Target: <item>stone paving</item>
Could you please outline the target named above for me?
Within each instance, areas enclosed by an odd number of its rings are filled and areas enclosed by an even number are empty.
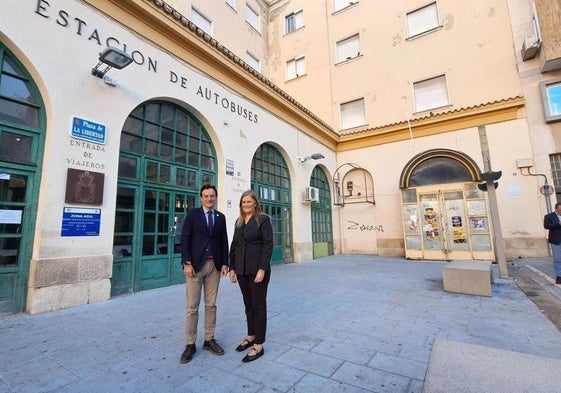
[[[237,286],[223,278],[219,291],[216,339],[226,350],[225,356],[216,356],[202,350],[203,337],[199,336],[195,358],[189,364],[179,364],[179,358],[184,348],[184,327],[185,287],[178,285],[114,298],[108,301],[39,315],[18,314],[0,317],[0,393],[11,392],[206,392],[421,392],[433,343],[436,338],[561,359],[561,333],[511,279],[495,279],[491,298],[447,293],[442,289],[442,269],[446,262],[408,261],[398,258],[352,255],[339,255],[308,262],[273,267],[268,299],[269,325],[264,357],[247,364],[240,362],[243,355],[233,350],[245,335],[245,323],[241,295]]]

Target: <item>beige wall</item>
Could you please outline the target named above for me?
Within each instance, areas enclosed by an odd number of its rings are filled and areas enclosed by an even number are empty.
[[[338,153],[339,166],[346,162],[352,162],[367,170],[373,177],[376,201],[376,205],[362,205],[359,221],[367,226],[382,227],[381,231],[355,231],[347,229],[349,222],[357,221],[355,211],[349,212],[348,206],[337,208],[341,221],[341,236],[344,240],[343,252],[369,252],[374,246],[376,254],[385,255],[404,255],[401,203],[401,191],[399,187],[399,181],[402,171],[409,160],[415,155],[436,148],[446,148],[464,153],[473,159],[483,172],[484,168],[478,130],[477,126],[432,136]],[[487,137],[489,142],[492,168],[503,172],[496,192],[502,233],[507,245],[506,258],[547,256],[545,244],[540,205],[542,197],[538,191],[539,178],[521,175],[516,166],[515,160],[531,154],[531,147],[525,119],[486,125]],[[377,246],[372,245],[372,241],[377,242]]]
[[[191,18],[191,9],[194,8],[208,19],[212,21],[212,36],[229,49],[245,61],[247,52],[251,53],[254,57],[260,60],[262,74],[267,75],[267,69],[268,65],[266,59],[268,52],[267,38],[268,34],[267,14],[268,6],[264,1],[258,0],[237,0],[235,9],[230,6],[225,0],[168,0],[166,2],[187,18]],[[261,25],[259,31],[253,28],[250,24],[246,22],[246,3],[250,5],[255,11],[260,11],[260,19]]]
[[[531,150],[528,154],[528,158],[532,159],[534,166],[528,169],[518,170],[519,173],[529,173],[545,175],[549,184],[554,184],[549,157],[550,154],[558,154],[561,150],[561,123],[546,123],[539,84],[543,81],[556,80],[561,80],[561,70],[544,73],[540,73],[540,54],[534,59],[523,61],[521,54],[521,50],[525,37],[534,35],[534,30],[532,20],[533,13],[532,0],[508,0],[509,4],[515,55],[520,78],[526,103],[526,120],[529,133],[528,143]],[[532,213],[527,211],[530,206],[537,220],[541,220],[548,211],[547,199],[551,208],[557,201],[556,196],[546,197],[538,192],[539,187],[544,184],[545,180],[543,176],[534,176],[529,192],[535,194],[535,201],[533,205],[520,206],[519,212],[523,217]],[[538,242],[545,243],[547,232],[541,227],[538,231]],[[508,216],[504,220],[515,221],[517,214]],[[544,24],[541,28],[547,28]]]
[[[383,3],[363,1],[335,14],[331,12],[331,2],[305,2],[296,0],[286,2],[271,11],[270,47],[275,56],[271,69],[271,79],[313,111],[331,123],[335,129],[340,129],[339,104],[361,97],[365,97],[367,127],[377,127],[405,120],[409,116],[415,116],[412,83],[446,73],[451,106],[435,112],[471,106],[521,94],[512,43],[508,10],[506,1],[478,0],[467,2],[448,0],[438,1],[439,17],[442,29],[407,41],[406,13],[425,4],[417,1],[392,1]],[[362,56],[343,63],[335,64],[335,47],[337,42],[356,33],[360,33],[360,49]],[[307,75],[285,83],[285,62],[298,54],[306,55]],[[304,28],[284,36],[284,17],[298,7],[304,7]]]
[[[329,13],[325,1],[312,1],[297,0],[279,2],[270,9],[269,44],[270,55],[269,66],[269,76],[274,83],[301,102],[314,113],[330,124],[335,124],[332,109],[332,78],[333,50],[330,46],[329,39],[329,27],[326,23]],[[305,54],[307,71],[306,75],[292,80],[286,81],[286,61]],[[304,27],[285,35],[285,17],[295,11],[304,8]]]

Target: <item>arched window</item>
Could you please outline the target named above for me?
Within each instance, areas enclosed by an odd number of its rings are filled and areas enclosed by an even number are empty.
[[[467,182],[471,181],[471,177],[466,167],[456,160],[448,157],[435,157],[426,160],[419,164],[412,172],[410,180],[410,185],[411,187],[433,184],[439,184],[459,182]]]

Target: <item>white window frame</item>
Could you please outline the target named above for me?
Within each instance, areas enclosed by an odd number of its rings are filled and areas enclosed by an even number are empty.
[[[447,79],[445,74],[440,75],[413,83],[413,90],[415,106],[415,112],[421,112],[443,107],[450,105],[447,83]]]
[[[296,10],[285,17],[285,34],[288,34],[297,30],[303,27],[304,26],[303,17],[303,8]]]
[[[334,13],[358,3],[358,0],[333,0],[333,11]]]
[[[191,8],[191,21],[205,32],[210,35],[212,36],[212,21],[199,11],[195,8]]]
[[[365,102],[364,98],[360,98],[355,100],[350,101],[340,104],[340,121],[342,130],[363,126],[366,124]]]
[[[246,63],[254,69],[259,72],[261,72],[261,64],[260,60],[249,52],[246,52]]]
[[[336,43],[336,63],[344,62],[360,56],[360,37],[358,33],[354,35],[341,40]]]
[[[539,83],[546,123],[550,123],[555,122],[561,120],[561,82],[560,78],[555,80],[551,80],[543,81]]]
[[[260,17],[259,13],[254,10],[250,5],[246,3],[246,22],[249,24],[258,31],[260,31]]]
[[[227,4],[235,10],[236,8],[236,0],[226,0],[226,4]]]
[[[440,27],[439,23],[437,3],[435,1],[420,8],[414,10],[406,14],[406,21],[408,34],[408,38],[420,35],[424,33],[432,31]]]
[[[294,79],[302,76],[306,74],[306,64],[304,55],[300,55],[286,62],[286,80]]]

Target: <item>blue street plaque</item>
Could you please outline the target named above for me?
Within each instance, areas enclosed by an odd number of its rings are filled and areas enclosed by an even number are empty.
[[[61,237],[74,236],[99,236],[100,228],[101,209],[81,208],[75,208],[65,207],[63,210]]]
[[[106,144],[106,126],[102,124],[83,119],[76,117],[72,117],[72,126],[71,135],[76,138],[96,143],[102,144]]]

